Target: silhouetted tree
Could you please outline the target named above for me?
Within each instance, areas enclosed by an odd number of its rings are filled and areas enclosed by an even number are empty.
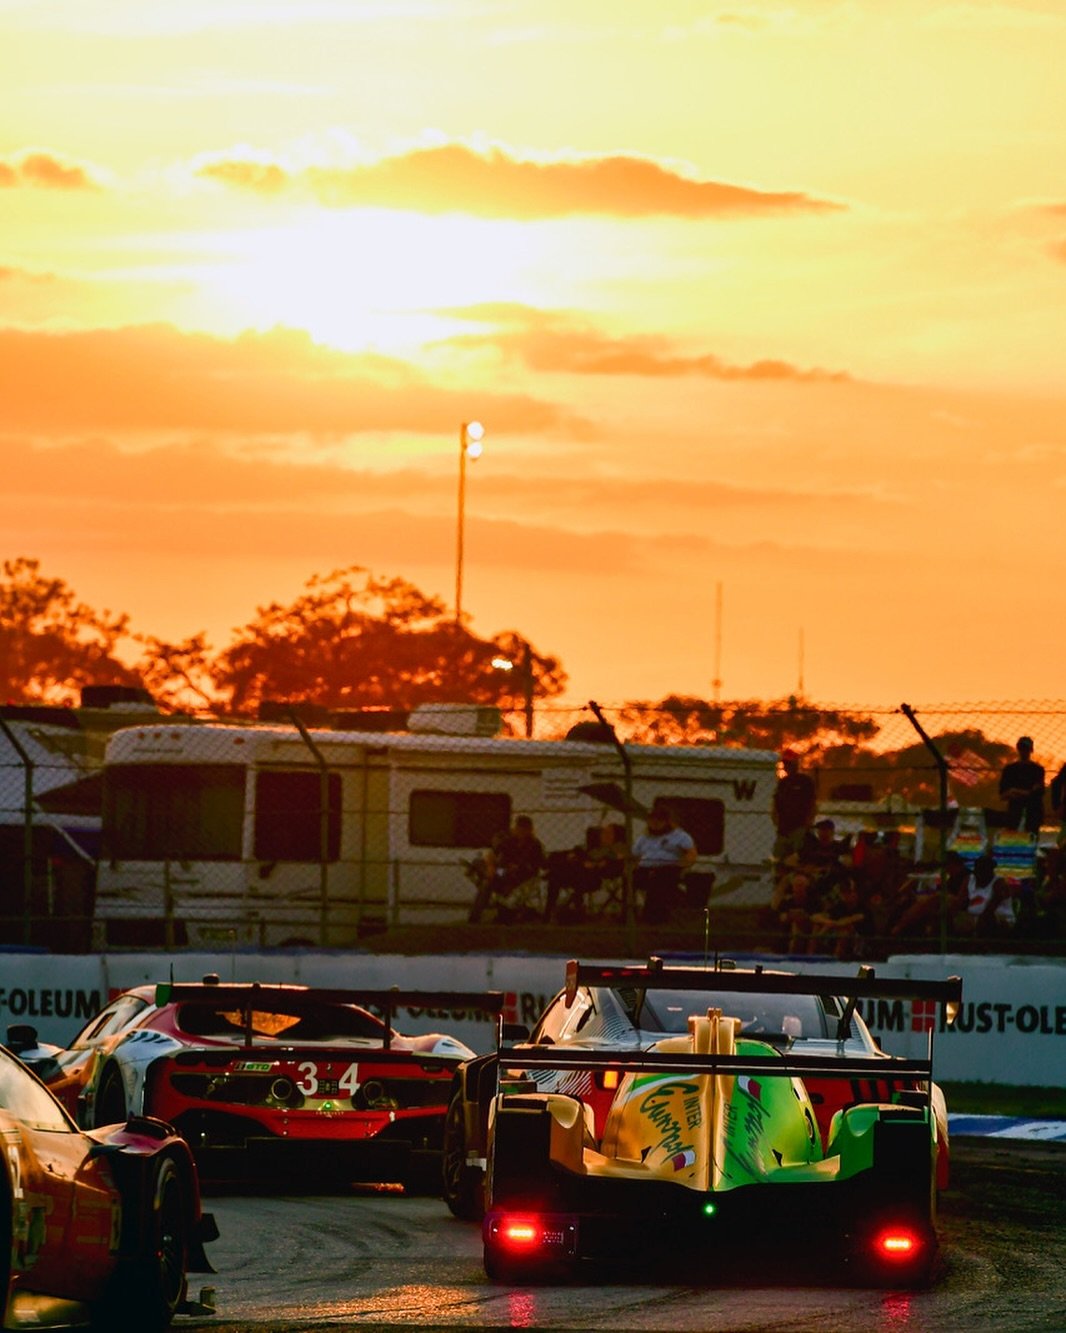
[[[80,700],[80,687],[89,684],[141,685],[140,675],[116,657],[116,646],[128,633],[128,616],[95,611],[81,603],[63,580],[43,576],[37,559],[21,557],[3,562],[0,584],[0,698],[22,703],[77,704]]]
[[[521,636],[511,630],[492,639],[481,639],[463,625],[456,626],[441,599],[427,595],[403,578],[379,578],[357,566],[309,579],[305,592],[288,607],[275,603],[259,608],[256,618],[237,632],[234,641],[214,659],[210,670],[215,687],[232,713],[251,714],[267,699],[314,703],[332,709],[386,706],[409,708],[430,701],[513,702],[521,686],[491,664],[493,657],[504,656],[515,662],[529,649],[534,698],[550,697],[561,693],[567,679],[557,659],[535,653]]]
[[[142,656],[136,667],[144,684],[161,707],[191,711],[216,709],[220,702],[212,677],[213,654],[203,631],[175,645],[151,636],[137,636],[142,646]]]
[[[694,697],[669,695],[658,703],[626,703],[620,721],[630,740],[653,744],[704,744],[779,751],[792,746],[803,754],[808,764],[814,764],[828,747],[835,745],[859,746],[874,739],[880,727],[872,717],[837,709],[822,708],[795,697],[778,703],[752,700],[711,702]]]
[[[821,754],[820,763],[825,779],[821,785],[828,795],[836,785],[852,783],[870,787],[872,800],[881,800],[890,795],[898,797],[912,805],[933,808],[939,804],[939,769],[924,741],[917,741],[893,750],[877,752],[846,747],[829,747]],[[1013,748],[988,738],[978,729],[945,730],[932,738],[948,764],[949,779],[948,796],[960,805],[975,807],[1000,807],[998,785],[1002,765],[1014,755]]]

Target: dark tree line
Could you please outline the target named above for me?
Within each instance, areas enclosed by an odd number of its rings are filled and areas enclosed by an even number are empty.
[[[535,700],[559,695],[567,677],[556,657],[538,652],[517,629],[482,638],[455,620],[441,599],[427,595],[405,579],[376,577],[358,566],[311,578],[292,605],[265,605],[217,651],[200,632],[177,644],[132,631],[127,617],[97,612],[81,603],[63,580],[46,577],[35,559],[20,558],[4,562],[0,590],[0,686],[7,701],[27,703],[75,704],[85,684],[142,685],[164,707],[210,711],[233,716],[255,716],[263,701],[276,700],[337,710],[381,706],[409,709],[424,702],[466,700],[514,709],[523,707],[527,690]],[[501,671],[492,659],[506,659],[520,669]]]
[[[357,566],[310,578],[294,603],[265,605],[218,650],[200,632],[176,644],[131,630],[128,617],[86,607],[63,580],[43,575],[37,560],[23,557],[3,562],[0,590],[0,698],[17,703],[76,704],[85,684],[143,686],[163,708],[253,718],[267,700],[339,711],[371,707],[410,709],[422,703],[465,701],[496,705],[511,713],[561,695],[568,679],[558,658],[537,651],[517,629],[482,638],[455,620],[446,604],[401,577],[379,577]],[[867,791],[874,801],[891,794],[916,804],[937,803],[937,771],[921,741],[890,751],[876,744],[881,724],[864,713],[821,707],[806,700],[717,702],[670,694],[660,701],[628,703],[615,713],[616,732],[625,740],[655,744],[705,744],[769,750],[798,749],[805,767],[819,773],[823,800],[838,790]],[[976,729],[947,732],[938,741],[946,756],[976,756],[983,766],[966,772],[967,804],[994,804],[999,770],[1012,751]],[[509,672],[492,665],[501,657],[515,665]],[[551,734],[551,720],[537,730]]]

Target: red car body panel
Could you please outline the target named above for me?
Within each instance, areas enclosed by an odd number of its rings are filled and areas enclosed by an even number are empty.
[[[153,1261],[152,1229],[144,1224],[154,1205],[153,1187],[159,1164],[165,1159],[180,1181],[188,1271],[211,1272],[202,1244],[217,1235],[212,1218],[202,1213],[197,1175],[188,1146],[168,1125],[142,1120],[89,1133],[79,1130],[47,1089],[14,1057],[0,1048],[0,1256],[0,1327],[52,1327],[97,1315],[130,1264]]]
[[[410,1155],[438,1153],[453,1070],[473,1052],[444,1033],[405,1037],[391,1026],[391,1014],[398,1005],[500,1011],[503,997],[497,994],[338,991],[286,985],[208,983],[139,987],[122,995],[85,1027],[67,1050],[55,1052],[46,1080],[83,1126],[114,1118],[116,1110],[142,1112],[167,1120],[187,1138],[202,1169],[246,1172],[233,1148],[254,1146],[261,1157],[269,1148],[281,1164],[286,1153],[300,1171],[312,1160],[307,1151],[316,1143],[344,1147],[335,1169],[366,1179],[406,1179]],[[356,1001],[362,998],[383,1008],[384,1020]],[[423,1173],[433,1169],[419,1157]]]

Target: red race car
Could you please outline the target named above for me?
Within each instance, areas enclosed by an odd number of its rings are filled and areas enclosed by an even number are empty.
[[[156,1115],[173,1125],[189,1142],[204,1177],[276,1183],[313,1178],[401,1182],[410,1190],[439,1192],[441,1140],[450,1084],[457,1066],[474,1055],[464,1043],[440,1032],[408,1037],[393,1029],[392,1016],[397,1007],[499,1014],[503,996],[495,993],[327,990],[293,985],[246,983],[222,984],[210,977],[201,982],[138,987],[119,996],[77,1035],[68,1049],[20,1050],[84,1127],[119,1121],[129,1113]]]
[[[168,1126],[154,1119],[134,1117],[124,1124],[91,1132],[80,1131],[56,1099],[20,1061],[0,1046],[0,1328],[59,1327],[92,1321],[96,1327],[142,1333],[165,1329],[176,1312],[208,1312],[208,1305],[186,1303],[187,1272],[212,1272],[202,1245],[218,1235],[211,1215],[201,1213],[197,1173],[187,1144]]]

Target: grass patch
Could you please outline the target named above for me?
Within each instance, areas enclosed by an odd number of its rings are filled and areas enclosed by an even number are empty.
[[[1066,1120],[1066,1089],[1049,1087],[1006,1086],[984,1083],[964,1082],[941,1083],[950,1113],[957,1113],[1017,1116]]]

